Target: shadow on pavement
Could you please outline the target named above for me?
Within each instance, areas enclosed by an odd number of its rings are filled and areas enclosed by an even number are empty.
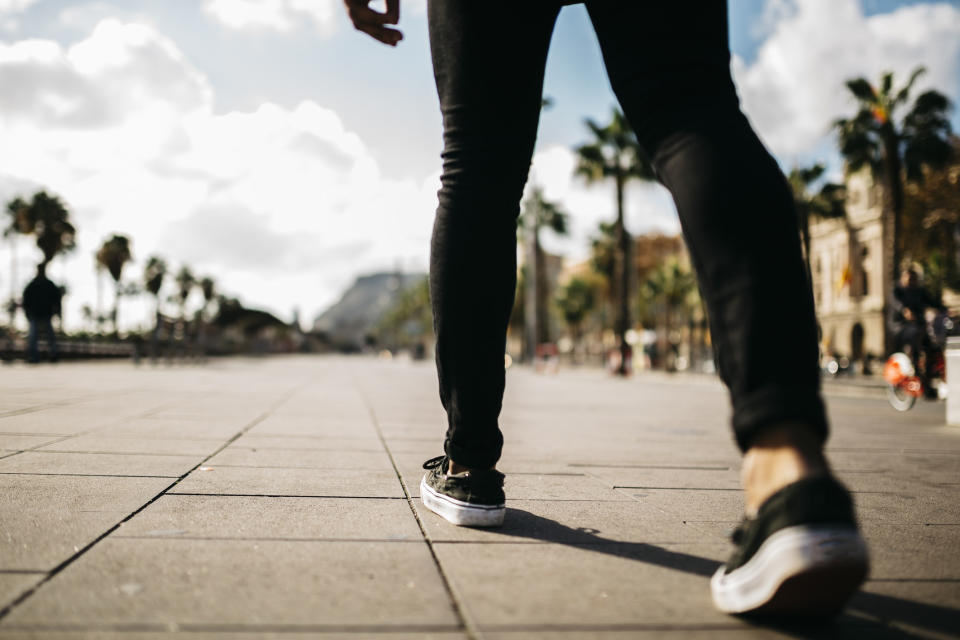
[[[846,610],[870,617],[853,616],[846,613],[832,620],[800,623],[778,619],[744,618],[747,622],[798,638],[921,638],[927,636],[911,634],[899,628],[891,628],[889,624],[905,625],[916,629],[950,636],[960,630],[960,610],[861,591],[851,601]],[[714,560],[645,543],[616,541],[601,537],[598,530],[586,528],[573,528],[521,509],[510,508],[504,526],[488,531],[498,534],[584,548],[597,552],[677,570],[709,578],[722,564]]]

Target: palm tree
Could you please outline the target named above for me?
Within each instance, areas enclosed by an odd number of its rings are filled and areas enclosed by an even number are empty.
[[[69,220],[69,213],[66,207],[58,197],[49,195],[43,190],[34,195],[29,207],[34,223],[34,232],[37,237],[37,244],[43,253],[45,263],[49,263],[57,254],[66,252],[75,248],[75,240],[76,230]]]
[[[48,264],[56,255],[72,250],[75,246],[76,231],[69,219],[69,211],[60,199],[40,190],[28,202],[18,197],[7,203],[7,212],[11,219],[4,231],[4,237],[11,237],[11,257],[12,261],[11,280],[11,325],[16,308],[13,301],[16,297],[16,271],[15,234],[35,235],[37,244],[43,254],[43,265]]]
[[[576,346],[580,341],[583,331],[583,324],[587,316],[595,307],[597,300],[595,284],[581,277],[573,277],[559,291],[555,301],[565,321],[570,329],[574,345],[574,361],[576,352]]]
[[[181,319],[186,320],[186,302],[193,288],[197,283],[196,279],[188,266],[184,265],[176,275],[175,280],[178,286],[177,297],[181,311]]]
[[[696,278],[693,272],[675,257],[671,257],[657,268],[652,270],[641,287],[641,299],[653,312],[654,317],[658,316],[661,329],[658,333],[659,349],[666,368],[670,333],[676,324],[690,324],[693,315],[700,305],[699,294]]]
[[[96,262],[99,268],[106,269],[114,281],[115,285],[115,299],[112,314],[112,320],[114,327],[114,333],[118,334],[118,315],[119,301],[123,294],[123,289],[121,281],[123,266],[132,260],[129,238],[119,234],[115,234],[106,239],[96,254]]]
[[[616,327],[620,345],[621,363],[617,373],[626,376],[629,346],[626,340],[626,333],[630,326],[630,305],[631,240],[624,223],[624,194],[626,185],[631,179],[654,180],[655,174],[652,166],[642,151],[624,115],[619,110],[614,109],[611,122],[603,127],[588,118],[585,123],[595,137],[593,141],[577,148],[578,161],[575,173],[585,178],[589,184],[609,178],[614,178],[617,212],[616,228],[619,251],[618,259],[620,276],[617,288],[618,308]]]
[[[199,284],[204,300],[204,305],[203,309],[205,312],[215,297],[215,282],[211,277],[207,276],[200,279]]]
[[[13,328],[17,307],[17,257],[16,246],[17,234],[25,234],[30,233],[30,228],[28,216],[28,204],[18,197],[7,203],[6,211],[10,217],[9,223],[4,230],[3,235],[10,239],[11,257],[10,283],[11,291],[7,307],[9,314],[10,327]]]
[[[535,327],[532,345],[528,345],[528,357],[535,345],[550,341],[547,311],[546,255],[542,248],[540,237],[541,229],[548,228],[558,235],[567,235],[568,231],[567,223],[568,215],[556,204],[545,199],[541,188],[534,186],[529,197],[524,201],[521,214],[518,220],[518,229],[522,240],[526,238],[526,233],[532,233],[529,242],[532,248],[532,256],[528,256],[527,262],[535,261],[532,268],[536,278],[531,283],[534,289],[535,303],[534,315]],[[524,247],[529,243],[524,242]]]
[[[845,204],[846,190],[844,185],[829,182],[822,185],[818,191],[812,192],[813,185],[823,177],[825,166],[819,163],[807,168],[795,168],[788,174],[788,180],[793,192],[795,208],[797,213],[799,232],[801,237],[808,276],[811,274],[810,263],[810,236],[809,227],[811,218],[845,218],[846,214]]]
[[[956,258],[960,249],[960,176],[960,137],[952,136],[951,143],[954,149],[953,157],[946,166],[938,169],[926,169],[923,183],[911,182],[906,185],[905,202],[901,241],[905,251],[912,259],[923,266],[924,285],[937,300],[941,297],[944,288],[960,290],[960,264]]]
[[[842,118],[835,121],[840,150],[846,161],[848,171],[854,172],[868,166],[883,189],[883,203],[885,298],[887,306],[892,302],[893,288],[900,265],[900,231],[904,200],[904,182],[922,180],[924,166],[941,167],[949,160],[952,152],[948,139],[952,129],[947,116],[951,104],[946,96],[933,89],[920,94],[897,126],[896,112],[907,103],[913,84],[926,69],[918,67],[911,75],[906,85],[894,91],[892,72],[883,73],[879,89],[862,77],[850,80],[845,84],[858,102],[858,111],[853,118]],[[888,347],[891,338],[888,332]]]
[[[160,314],[160,302],[159,293],[163,283],[164,278],[167,272],[167,266],[165,261],[160,257],[155,255],[148,258],[144,270],[143,279],[144,289],[154,296],[155,301],[154,326],[153,336],[154,348],[159,335],[161,319]]]

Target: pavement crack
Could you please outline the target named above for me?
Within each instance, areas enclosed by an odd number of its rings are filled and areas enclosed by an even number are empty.
[[[388,457],[402,489],[409,508],[421,532],[423,539],[434,562],[444,587],[449,596],[452,609],[467,637],[473,640],[478,640],[481,636],[478,630],[466,614],[466,610],[437,554],[434,543],[427,531],[414,504],[410,493],[388,444],[381,428],[373,405],[359,381],[353,380],[368,411],[371,420],[378,437]]]

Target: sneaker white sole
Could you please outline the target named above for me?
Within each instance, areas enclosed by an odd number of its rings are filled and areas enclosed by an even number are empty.
[[[427,485],[425,475],[420,484],[420,492],[422,504],[429,509],[455,525],[483,527],[498,526],[503,523],[505,512],[505,505],[483,506],[461,501],[437,492]]]
[[[726,575],[724,566],[718,569],[710,582],[714,605],[722,612],[733,614],[786,615],[831,615],[838,612],[865,579],[869,568],[868,552],[864,541],[857,532],[848,528],[815,526],[796,526],[781,530],[770,536],[747,563]]]

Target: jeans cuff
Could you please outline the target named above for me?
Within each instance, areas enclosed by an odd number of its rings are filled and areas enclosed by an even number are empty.
[[[445,454],[459,465],[473,469],[486,469],[493,468],[501,456],[503,441],[502,434],[496,430],[497,439],[492,442],[480,444],[476,443],[459,444],[454,442],[452,436],[448,433],[444,445]]]
[[[793,387],[771,386],[754,391],[735,400],[733,410],[733,427],[737,443],[742,452],[746,452],[755,438],[768,428],[788,423],[805,426],[818,438],[821,443],[825,443],[829,431],[825,408],[818,387]]]

